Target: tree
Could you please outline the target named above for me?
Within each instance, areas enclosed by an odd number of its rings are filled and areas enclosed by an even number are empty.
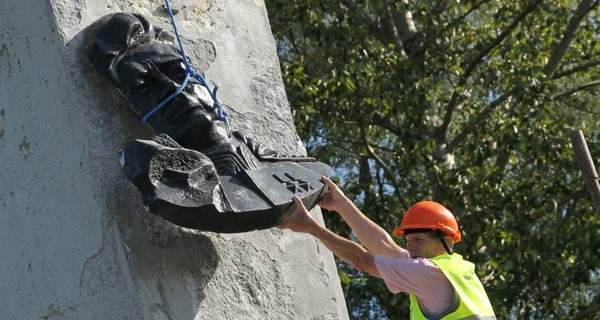
[[[592,155],[598,159],[600,144],[597,95],[600,88],[600,29],[599,0],[526,0],[504,1],[476,0],[391,1],[377,0],[300,1],[296,0],[267,0],[266,2],[281,61],[284,80],[298,130],[306,143],[309,154],[331,164],[343,188],[373,220],[389,230],[397,226],[405,209],[417,200],[434,199],[446,205],[457,215],[465,238],[456,249],[474,263],[500,318],[527,319],[600,319],[600,294],[596,275],[600,265],[600,220],[593,207],[570,146],[569,133],[575,129],[583,129]],[[408,296],[389,294],[381,280],[368,277],[340,262],[338,266],[350,313],[356,319],[408,318]],[[324,215],[333,231],[352,237],[349,229],[333,214]]]

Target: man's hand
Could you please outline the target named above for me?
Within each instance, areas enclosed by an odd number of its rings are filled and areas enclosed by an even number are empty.
[[[278,227],[284,229],[289,229],[293,231],[298,232],[310,233],[320,227],[318,223],[310,214],[298,196],[294,196],[293,201],[297,209],[286,219]]]
[[[327,177],[323,176],[322,180],[329,188],[329,190],[323,199],[319,202],[319,206],[325,209],[330,210],[337,211],[339,212],[342,202],[346,201],[347,199],[342,190],[334,183]]]
[[[374,259],[374,255],[358,244],[342,237],[334,233],[317,222],[310,214],[298,197],[294,196],[293,200],[297,210],[279,225],[279,228],[288,229],[297,232],[301,232],[308,233],[320,240],[326,247],[343,260],[360,270],[371,274],[378,277],[381,277],[375,265]],[[330,180],[325,178],[324,181],[331,187],[335,187],[328,195],[335,204],[337,198],[346,198]]]

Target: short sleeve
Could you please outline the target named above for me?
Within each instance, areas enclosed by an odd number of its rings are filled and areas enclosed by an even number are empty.
[[[424,313],[433,315],[442,313],[450,306],[453,300],[454,291],[450,282],[438,267],[434,263],[427,259],[418,258],[414,259],[410,258],[399,258],[383,256],[375,256],[375,262],[376,268],[390,291],[394,293],[403,292],[412,293],[416,295],[420,305],[421,309]]]

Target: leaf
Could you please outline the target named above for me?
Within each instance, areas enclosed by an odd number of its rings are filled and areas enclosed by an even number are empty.
[[[543,2],[521,20],[516,20],[529,5],[530,1],[425,1],[397,2],[397,9],[412,16],[414,30],[402,29],[402,25],[396,25],[396,31],[415,32],[413,38],[403,38],[383,23],[389,1],[329,1],[267,0],[266,4],[278,49],[284,81],[298,132],[310,155],[333,166],[336,181],[367,216],[387,230],[395,229],[408,205],[423,199],[434,199],[447,205],[457,215],[464,237],[455,250],[484,270],[487,293],[493,301],[498,318],[515,319],[523,308],[528,308],[528,319],[573,319],[578,310],[586,310],[590,297],[600,296],[597,275],[600,268],[600,223],[573,155],[568,136],[574,128],[584,130],[592,157],[600,156],[600,131],[598,89],[582,90],[555,100],[560,94],[600,78],[600,69],[596,63],[600,58],[600,12],[593,10],[583,19],[557,71],[562,77],[546,77],[542,70],[561,40],[578,2],[564,0]],[[407,295],[392,296],[379,279],[357,276],[357,271],[340,261],[338,265],[350,315],[362,319],[409,319]],[[338,234],[349,235],[349,228],[337,214],[325,215],[326,225]],[[372,183],[361,183],[358,163],[368,163]],[[506,29],[509,35],[501,41],[495,41]],[[367,147],[361,128],[368,128]],[[482,59],[474,59],[491,46]],[[452,152],[441,152],[452,143]]]

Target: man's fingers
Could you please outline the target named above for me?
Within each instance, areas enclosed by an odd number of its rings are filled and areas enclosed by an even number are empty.
[[[323,183],[329,187],[329,191],[334,191],[341,194],[342,193],[336,183],[335,183],[329,178],[325,176],[322,176],[321,179]]]
[[[336,186],[328,177],[324,176],[321,177],[321,178],[324,183],[325,184],[331,188],[332,187]]]
[[[303,204],[300,198],[296,195],[294,195],[292,199],[295,204],[298,205],[303,205]]]
[[[297,207],[297,210],[301,210],[308,211],[305,206],[301,199],[296,195],[295,196],[294,194],[293,201]]]

